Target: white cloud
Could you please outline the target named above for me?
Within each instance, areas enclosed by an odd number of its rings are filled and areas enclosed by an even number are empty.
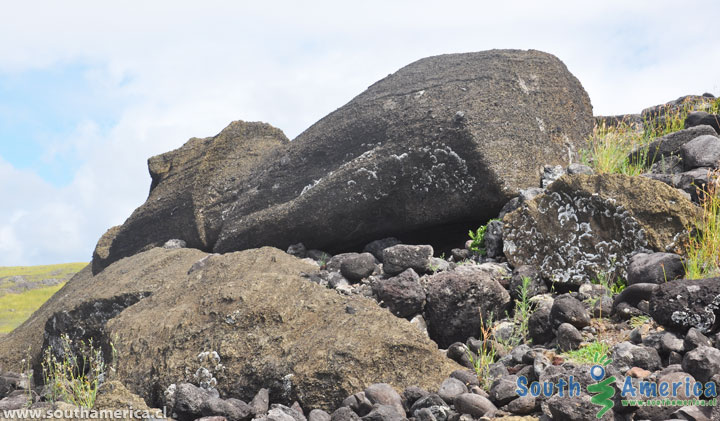
[[[109,128],[91,120],[81,121],[74,133],[53,139],[44,155],[72,154],[82,162],[70,184],[60,188],[0,161],[0,197],[8,198],[0,210],[0,265],[89,259],[95,241],[104,230],[123,221],[145,198],[150,184],[145,162],[149,156],[178,147],[191,136],[212,136],[233,120],[264,120],[280,128],[292,137],[363,90],[370,84],[410,62],[429,55],[500,48],[532,48],[551,52],[562,59],[588,90],[598,115],[631,112],[690,93],[718,92],[720,60],[713,37],[720,19],[720,7],[711,2],[601,2],[515,2],[438,2],[434,1],[298,2],[173,1],[127,1],[110,7],[106,1],[45,2],[42,7],[23,1],[4,6],[0,34],[0,71],[17,73],[77,61],[91,66],[86,76],[107,102],[123,104],[116,124]]]

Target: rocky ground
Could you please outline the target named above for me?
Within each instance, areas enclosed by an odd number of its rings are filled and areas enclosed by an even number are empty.
[[[623,405],[620,391],[641,381],[720,384],[720,278],[686,279],[684,246],[701,211],[696,187],[710,184],[720,156],[719,129],[706,112],[690,113],[683,128],[647,146],[655,160],[645,176],[598,173],[576,161],[594,122],[588,98],[579,83],[555,57],[539,52],[493,51],[426,58],[394,73],[290,142],[279,131],[263,123],[235,122],[214,138],[192,139],[181,149],[150,159],[151,197],[120,227],[113,228],[99,241],[92,264],[76,276],[21,327],[0,342],[0,362],[7,371],[0,376],[0,409],[55,408],[38,378],[44,358],[81,354],[83,341],[92,340],[107,368],[95,408],[167,408],[167,415],[179,420],[367,420],[466,421],[484,419],[521,420],[720,420],[720,407]],[[519,394],[520,384],[557,384],[560,380],[578,383],[576,396]],[[678,102],[634,116],[605,117],[601,122],[659,119]],[[596,385],[602,381],[613,393],[606,397]],[[34,369],[36,386],[31,393],[28,375]],[[682,387],[677,396],[685,399],[692,389]],[[715,98],[691,97],[700,105]]]

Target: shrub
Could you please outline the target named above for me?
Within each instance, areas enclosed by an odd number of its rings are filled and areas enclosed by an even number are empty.
[[[107,374],[106,369],[112,370],[112,365],[107,367],[100,348],[95,348],[91,339],[87,342],[82,341],[77,345],[78,353],[73,350],[72,342],[67,335],[62,335],[61,340],[61,349],[55,352],[50,348],[45,349],[42,362],[43,379],[46,386],[47,399],[52,402],[63,401],[79,407],[92,408],[94,405],[98,388],[104,381]],[[55,354],[62,355],[59,359]]]

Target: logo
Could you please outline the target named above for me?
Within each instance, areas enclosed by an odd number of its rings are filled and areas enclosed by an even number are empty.
[[[596,353],[593,358],[594,365],[590,368],[590,375],[597,383],[587,386],[587,390],[592,394],[591,403],[602,407],[595,416],[600,420],[605,413],[613,407],[613,402],[611,399],[615,394],[615,389],[610,385],[617,380],[615,377],[611,376],[604,380],[602,380],[605,376],[605,367],[613,361],[606,357]]]
[[[713,381],[702,383],[687,377],[683,381],[667,382],[650,381],[626,376],[621,389],[615,376],[606,377],[606,367],[613,362],[607,356],[597,353],[592,358],[593,365],[590,369],[590,376],[596,383],[588,385],[586,389],[591,396],[591,403],[600,407],[596,415],[596,419],[600,419],[619,402],[612,400],[616,393],[616,383],[620,392],[620,405],[627,407],[656,406],[717,406],[717,386]],[[528,395],[550,397],[554,395],[561,397],[578,397],[582,395],[582,389],[581,385],[571,374],[567,379],[561,378],[556,383],[545,381],[541,384],[537,381],[528,384],[528,379],[523,376],[518,377],[516,393],[521,397]]]

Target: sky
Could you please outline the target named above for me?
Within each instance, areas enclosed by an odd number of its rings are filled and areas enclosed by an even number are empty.
[[[104,2],[67,0],[62,2],[4,2],[0,19],[0,267],[90,260],[97,239],[111,226],[121,224],[147,197],[150,183],[146,158],[181,146],[188,138],[214,136],[233,120],[264,121],[282,129],[291,140],[316,121],[353,98],[377,80],[418,59],[437,54],[486,50],[496,48],[537,49],[557,55],[581,82],[591,98],[595,115],[630,113],[689,94],[720,93],[720,54],[715,37],[720,15],[719,2],[621,1],[584,2],[572,1],[362,1],[145,1]]]

